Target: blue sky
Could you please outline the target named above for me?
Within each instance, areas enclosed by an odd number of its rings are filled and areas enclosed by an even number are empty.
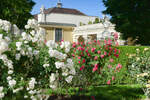
[[[72,8],[77,9],[84,13],[88,15],[95,16],[97,16],[102,17],[102,13],[101,13],[104,9],[105,11],[105,8],[102,2],[102,0],[61,0],[62,4],[63,2],[63,7],[66,8]],[[46,9],[47,8],[55,7],[58,1],[59,0],[33,0],[36,4],[33,8],[33,9],[31,13],[34,14],[39,13],[40,9],[41,6],[44,5]]]

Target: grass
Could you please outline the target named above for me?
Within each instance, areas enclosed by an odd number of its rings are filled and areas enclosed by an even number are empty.
[[[106,85],[107,86],[102,86],[92,87],[92,86],[86,89],[81,90],[79,89],[75,89],[79,91],[78,92],[73,91],[73,89],[70,89],[69,92],[65,93],[67,92],[62,91],[62,95],[70,95],[70,97],[61,99],[64,100],[140,100],[144,98],[145,98],[145,97],[140,85],[114,85],[110,86]],[[53,95],[50,100],[55,100]],[[55,97],[56,99],[56,96]]]

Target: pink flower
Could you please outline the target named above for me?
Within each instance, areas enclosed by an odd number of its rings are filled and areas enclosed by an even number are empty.
[[[112,80],[115,80],[115,78],[116,77],[112,76]]]
[[[113,55],[117,58],[120,56],[117,54]]]
[[[74,47],[75,49],[76,45],[74,42],[72,46],[73,47]]]
[[[82,71],[85,67],[86,66],[82,66],[81,68],[80,66],[80,71]]]
[[[81,49],[83,52],[85,48],[81,48]]]
[[[95,55],[94,60],[97,60],[99,58],[96,56]]]
[[[80,64],[80,61],[77,62]]]
[[[112,68],[112,66],[110,65],[108,65],[108,68]]]
[[[114,60],[112,58],[108,61],[113,62]]]
[[[88,42],[88,44],[93,44],[90,42]]]
[[[111,80],[108,80],[107,83],[109,86],[111,84]]]
[[[81,59],[80,55],[78,58],[79,59]]]
[[[101,55],[101,58],[104,58],[104,55]]]
[[[86,50],[86,53],[88,53],[88,50]]]
[[[47,40],[45,38],[44,42],[46,45]]]
[[[91,96],[92,100],[95,100],[95,97],[93,96]]]
[[[79,50],[81,50],[81,47],[76,48]]]
[[[107,52],[104,52],[105,57],[107,54]]]
[[[108,39],[107,44],[110,45],[112,44],[112,40],[110,39]]]
[[[116,31],[114,34],[114,39],[117,40],[118,38],[118,33]]]
[[[76,57],[74,56],[76,55],[72,54],[73,57]]]
[[[90,54],[88,53],[89,58],[90,56]]]
[[[115,48],[114,53],[117,53],[118,50]]]
[[[102,52],[100,50],[96,52],[99,54]]]
[[[93,69],[93,73],[94,72],[98,70],[98,64],[95,64]]]
[[[82,63],[85,63],[87,61],[84,59],[83,58]]]
[[[119,43],[116,41],[115,45],[118,46],[119,46]]]
[[[92,48],[91,51],[94,52],[95,52],[96,48]]]
[[[122,65],[120,64],[117,65],[119,66],[117,67],[122,68]]]
[[[122,66],[123,65],[119,64],[116,66],[116,69],[117,71],[120,67],[121,70]]]

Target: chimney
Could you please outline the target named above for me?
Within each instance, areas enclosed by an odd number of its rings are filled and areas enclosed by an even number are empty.
[[[58,8],[62,8],[62,4],[60,0],[58,0],[57,6]]]

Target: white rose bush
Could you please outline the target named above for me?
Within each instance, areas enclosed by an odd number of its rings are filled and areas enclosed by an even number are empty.
[[[44,89],[49,89],[55,90],[60,87],[64,87],[71,83],[76,73],[72,59],[68,57],[69,53],[71,44],[68,42],[63,42],[62,40],[61,44],[58,44],[53,41],[47,41],[45,44],[45,30],[39,27],[37,21],[33,19],[30,19],[25,27],[26,30],[19,34],[12,34],[11,31],[11,26],[15,26],[15,29],[18,29],[16,25],[11,25],[10,22],[4,20],[0,20],[0,65],[1,63],[0,70],[0,99],[6,99],[4,98],[11,95],[15,95],[18,93],[23,93],[23,95],[24,99],[39,100],[47,100],[49,97]]]
[[[149,99],[150,95],[150,48],[146,47],[142,50],[138,49],[137,47],[136,52],[135,54],[131,54],[129,55],[128,64],[128,69],[130,73],[133,78],[137,79],[137,82],[143,86],[143,90],[145,94]]]

